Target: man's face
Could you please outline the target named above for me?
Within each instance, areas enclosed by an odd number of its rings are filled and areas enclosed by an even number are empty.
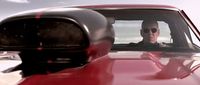
[[[156,23],[146,23],[143,27],[141,31],[141,34],[143,38],[144,43],[156,43],[157,41],[157,37],[158,39],[159,33],[158,24]]]

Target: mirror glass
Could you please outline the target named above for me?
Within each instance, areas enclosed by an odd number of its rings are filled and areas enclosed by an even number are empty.
[[[46,18],[38,19],[32,18],[34,19],[26,19],[14,20],[10,22],[7,22],[1,25],[0,30],[0,47],[3,48],[10,48],[17,47],[18,49],[21,48],[33,48],[37,47],[50,48],[55,47],[53,48],[66,47],[84,47],[88,44],[84,33],[83,32],[83,31],[78,25],[71,21],[67,20],[58,19]]]

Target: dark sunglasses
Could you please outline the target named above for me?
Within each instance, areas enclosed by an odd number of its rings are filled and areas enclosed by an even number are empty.
[[[157,29],[156,28],[152,28],[150,29],[143,29],[144,34],[145,33],[149,33],[151,30],[152,33],[156,33],[157,31]]]

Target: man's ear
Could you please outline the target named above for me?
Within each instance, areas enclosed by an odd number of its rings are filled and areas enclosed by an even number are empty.
[[[160,30],[158,30],[158,35],[160,35]]]

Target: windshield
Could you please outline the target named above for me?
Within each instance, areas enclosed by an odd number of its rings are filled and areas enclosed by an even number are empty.
[[[191,36],[190,26],[188,26],[188,25],[178,11],[170,10],[163,10],[155,9],[157,10],[151,9],[121,9],[117,10],[96,10],[109,18],[107,19],[113,23],[114,30],[116,35],[115,36],[115,41],[112,50],[141,50],[155,50],[176,51],[199,51],[199,47],[198,45],[193,43],[192,38],[197,36]],[[154,22],[155,21],[156,23],[156,27],[149,24]],[[154,34],[153,30],[157,30]],[[144,24],[146,23],[146,28],[145,26],[143,27]],[[153,47],[149,46],[153,44],[154,45]],[[151,21],[147,23],[146,22],[148,21]],[[152,29],[152,28],[156,28],[157,29]],[[144,29],[147,28],[149,29]]]

